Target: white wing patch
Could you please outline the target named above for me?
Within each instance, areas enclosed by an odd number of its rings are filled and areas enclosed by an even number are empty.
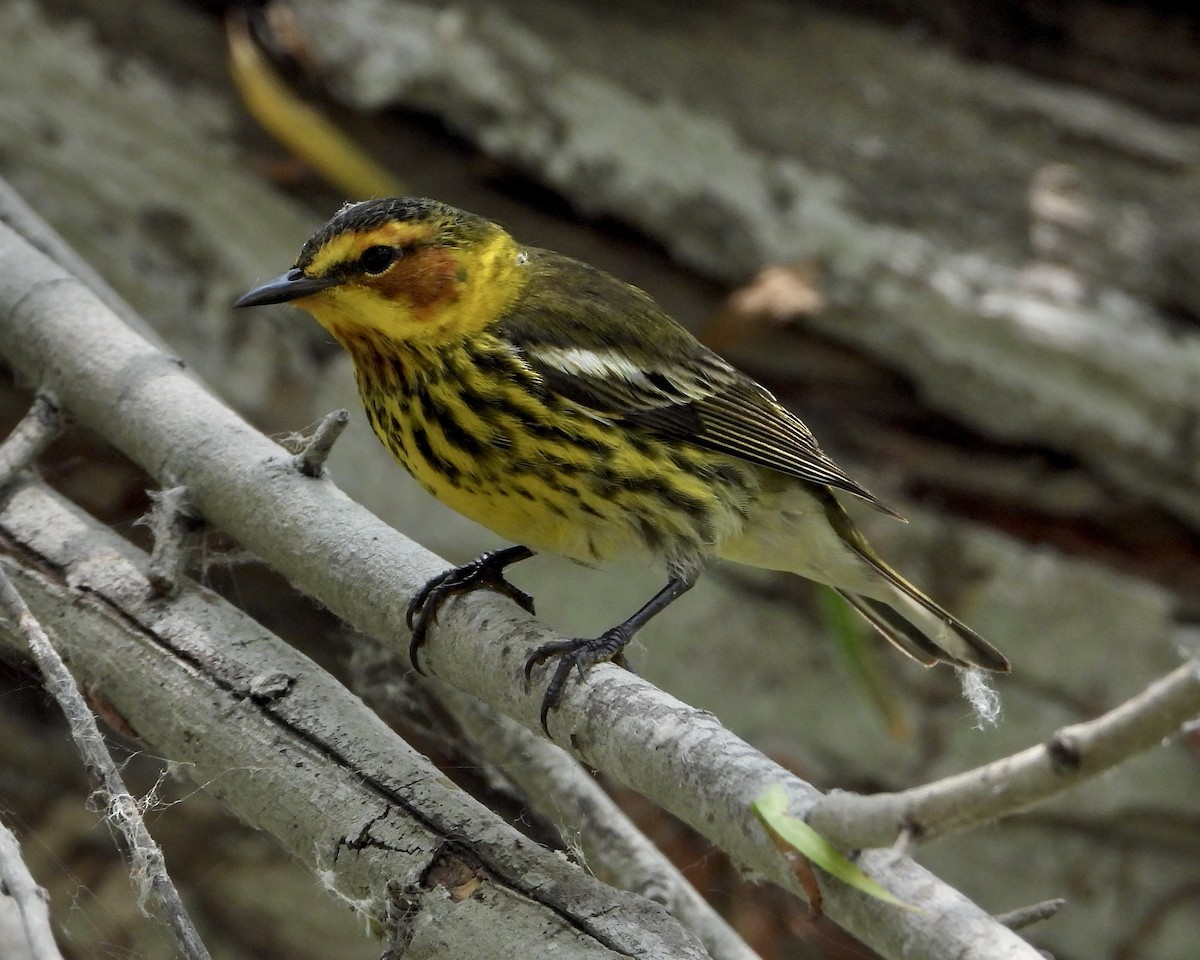
[[[578,346],[564,347],[539,345],[531,351],[538,360],[571,375],[604,378],[614,377],[646,387],[651,386],[643,371],[625,355],[613,350],[594,350]]]
[[[592,349],[587,347],[538,345],[528,351],[539,362],[555,368],[565,374],[610,383],[614,381],[623,383],[653,406],[697,400],[710,396],[713,390],[710,386],[691,377],[681,377],[668,370],[645,370],[626,354],[614,349]]]

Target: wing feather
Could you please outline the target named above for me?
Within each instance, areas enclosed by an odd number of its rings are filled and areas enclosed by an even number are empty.
[[[647,294],[591,267],[549,251],[529,250],[529,267],[538,274],[521,303],[500,320],[502,335],[517,348],[548,389],[606,419],[621,420],[668,439],[686,441],[699,447],[727,454],[806,481],[847,491],[890,513],[888,509],[822,452],[810,430],[766,389],[716,355],[664,314]]]

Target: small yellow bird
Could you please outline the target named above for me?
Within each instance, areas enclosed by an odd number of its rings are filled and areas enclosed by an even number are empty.
[[[619,655],[638,629],[688,589],[713,557],[798,574],[835,588],[898,648],[918,661],[1009,671],[1009,662],[996,649],[894,571],[868,545],[834,495],[839,490],[893,513],[825,456],[808,428],[757,382],[738,371],[664,314],[647,294],[580,261],[521,244],[488,219],[428,199],[393,198],[346,205],[305,243],[293,268],[238,299],[239,308],[290,301],[312,314],[351,356],[362,401],[376,435],[418,482],[443,503],[519,545],[495,551],[430,580],[409,607],[412,663],[441,604],[451,596],[485,585],[532,609],[532,600],[502,577],[505,567],[543,551],[592,565],[640,552],[660,559],[668,583],[631,617],[598,636],[545,644],[528,659],[525,674],[554,657],[559,661],[542,699],[543,728],[570,672]]]

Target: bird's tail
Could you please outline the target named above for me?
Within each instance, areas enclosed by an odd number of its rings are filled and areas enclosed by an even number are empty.
[[[893,575],[898,582],[892,583],[893,597],[886,601],[841,590],[837,591],[893,644],[904,653],[925,665],[942,662],[961,667],[971,666],[1004,673],[1010,670],[1009,661],[992,645],[930,598],[889,570],[884,575],[890,582]]]
[[[838,592],[892,643],[903,652],[925,665],[943,662],[962,667],[977,667],[996,672],[1010,672],[1010,664],[1006,657],[974,631],[901,576],[877,555],[833,498],[829,496],[826,503],[826,514],[843,540],[878,573],[869,595],[839,588]]]

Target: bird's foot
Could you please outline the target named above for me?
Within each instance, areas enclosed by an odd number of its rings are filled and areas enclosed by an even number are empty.
[[[436,622],[439,610],[448,599],[481,588],[487,588],[510,598],[530,614],[535,613],[533,597],[506,581],[502,573],[510,565],[533,555],[526,547],[511,547],[486,553],[464,565],[450,569],[430,579],[420,590],[409,604],[406,615],[406,622],[411,632],[410,659],[415,669],[421,672],[418,662],[418,652],[425,642],[429,626]]]
[[[572,669],[577,670],[581,681],[586,679],[586,670],[599,662],[610,661],[626,669],[628,665],[622,651],[634,633],[625,624],[621,624],[594,638],[578,638],[551,642],[540,647],[526,660],[525,671],[526,687],[530,686],[532,670],[557,657],[558,663],[543,696],[540,713],[541,726],[548,736],[548,713],[560,703],[566,681]]]

